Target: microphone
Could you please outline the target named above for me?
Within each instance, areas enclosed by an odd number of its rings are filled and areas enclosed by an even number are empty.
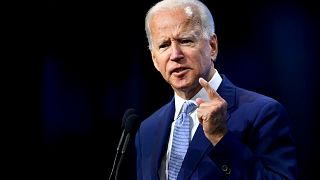
[[[133,114],[129,116],[125,124],[125,130],[127,133],[124,144],[123,143],[121,154],[117,167],[115,177],[116,180],[118,179],[118,174],[120,166],[127,148],[129,141],[132,133],[133,136],[138,129],[140,125],[140,117],[135,114]]]
[[[118,152],[122,143],[125,133],[128,132],[128,130],[127,132],[125,125],[126,127],[127,120],[130,116],[136,113],[136,110],[132,108],[128,108],[130,109],[127,109],[123,116],[122,121],[122,123],[121,128],[123,129],[122,134],[117,147],[117,152]]]
[[[130,123],[127,125],[126,126],[127,122],[127,121],[130,117],[131,116],[135,114],[136,112],[136,110],[132,108],[128,108],[130,109],[127,109],[123,116],[122,120],[121,129],[123,129],[118,145],[116,151],[117,149],[116,153],[112,168],[109,178],[109,180],[112,178],[113,173],[117,160],[118,154],[122,144],[123,140],[123,139],[125,135],[128,131],[129,129],[130,131],[129,127],[125,127],[128,126],[132,123],[131,121],[133,120],[131,120],[130,119]]]
[[[136,132],[139,127],[140,123],[138,118],[140,118],[135,114],[133,114],[129,116],[125,124],[125,130],[123,131],[128,132],[126,136],[126,138],[123,146],[122,149],[121,153],[124,154],[126,150],[127,146],[128,143],[130,138],[130,134],[132,134]]]

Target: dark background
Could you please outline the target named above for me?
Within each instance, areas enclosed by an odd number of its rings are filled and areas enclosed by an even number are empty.
[[[4,152],[6,179],[77,179],[104,180],[109,175],[121,133],[121,123],[123,114],[127,108],[136,108],[142,120],[173,97],[173,93],[153,66],[148,49],[144,29],[144,16],[147,10],[155,1],[116,1],[109,4],[108,1],[76,1],[46,0],[39,2],[34,1],[12,2],[4,7],[3,33],[5,40],[3,44],[3,89],[8,90],[3,93],[4,104],[3,127],[4,132],[2,145]],[[300,174],[299,179],[319,178],[315,164],[318,160],[318,136],[316,108],[319,90],[318,86],[319,36],[319,27],[320,7],[318,2],[310,0],[278,1],[263,0],[258,2],[248,0],[240,1],[209,1],[204,1],[214,15],[219,45],[219,53],[216,66],[220,72],[226,75],[234,84],[275,98],[286,107],[291,117],[294,136],[297,145]],[[123,167],[120,172],[124,174],[131,168]]]

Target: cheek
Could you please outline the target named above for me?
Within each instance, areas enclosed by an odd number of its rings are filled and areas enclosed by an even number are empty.
[[[162,75],[163,76],[165,77],[167,72],[167,68],[166,67],[167,63],[165,61],[157,60],[156,65],[157,63],[157,69]]]
[[[212,66],[211,65],[211,57],[206,55],[207,54],[203,54],[199,57],[193,59],[196,61],[192,62],[194,67],[193,67],[196,72],[197,70],[197,73],[203,73],[203,71],[207,71],[208,67]]]
[[[160,60],[161,61],[157,61],[158,66],[159,70],[159,71],[163,72],[165,69],[165,63],[164,62]]]
[[[208,47],[207,47],[203,49],[200,54],[201,54],[199,58],[200,60],[201,58],[201,62],[202,66],[206,66],[205,67],[211,64],[211,52],[210,52]]]
[[[157,57],[156,55],[156,59],[155,63],[156,61],[158,72],[159,70],[162,74],[166,73],[167,68],[168,64],[168,60],[167,60],[166,56],[162,55],[160,56],[159,54]]]

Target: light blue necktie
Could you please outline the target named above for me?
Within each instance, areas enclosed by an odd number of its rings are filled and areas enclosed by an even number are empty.
[[[182,164],[184,158],[188,148],[190,139],[190,123],[191,117],[187,114],[192,110],[193,110],[196,105],[190,101],[185,101],[182,107],[182,110],[175,123],[173,134],[171,153],[168,166],[168,176],[169,180],[176,180]]]

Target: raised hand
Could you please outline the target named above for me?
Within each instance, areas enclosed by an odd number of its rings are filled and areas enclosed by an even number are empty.
[[[227,102],[211,87],[207,81],[200,77],[199,81],[200,85],[205,89],[208,95],[209,99],[207,102],[200,98],[197,98],[196,101],[198,105],[197,115],[200,123],[202,124],[204,132],[206,136],[211,142],[215,146],[227,132],[227,126],[226,122],[227,112]]]

